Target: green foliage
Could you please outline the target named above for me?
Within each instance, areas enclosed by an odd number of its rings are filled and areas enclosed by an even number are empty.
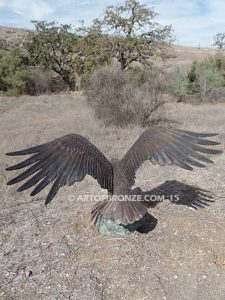
[[[104,32],[107,39],[108,44],[106,48],[110,51],[111,57],[116,58],[123,70],[129,67],[134,62],[138,62],[146,66],[151,66],[152,64],[150,58],[156,54],[165,57],[165,48],[171,44],[172,40],[172,30],[171,26],[163,26],[154,21],[156,14],[153,9],[148,8],[147,5],[140,4],[138,0],[127,0],[124,4],[115,6],[109,6],[106,10],[102,20],[95,21],[102,32]]]
[[[107,36],[102,33],[101,29],[97,20],[96,19],[90,27],[85,27],[83,21],[80,26],[77,30],[77,34],[79,37],[77,41],[76,47],[76,51],[74,56],[73,65],[78,75],[82,75],[90,73],[97,67],[107,64],[111,63],[111,57],[110,48],[108,42]]]
[[[169,89],[172,94],[173,95],[177,98],[178,102],[181,102],[188,91],[189,83],[186,74],[182,72],[180,68],[177,67],[173,72],[171,75],[171,79],[169,85]]]
[[[75,90],[75,72],[73,66],[73,60],[75,49],[77,42],[77,36],[72,33],[71,25],[58,25],[54,22],[49,23],[44,21],[33,21],[37,32],[36,34],[32,34],[29,41],[26,45],[30,60],[31,65],[37,65],[44,66],[50,70],[52,70],[58,74],[62,79],[68,87],[69,90]]]
[[[187,75],[188,85],[188,90],[193,92],[197,92],[198,86],[196,85],[198,85],[197,81],[198,83],[197,67],[197,62],[193,62],[192,66],[191,64],[191,69],[188,73]]]
[[[109,6],[106,10],[101,20],[99,19],[94,20],[92,26],[86,28],[82,22],[82,27],[78,29],[78,33],[84,38],[78,41],[77,49],[80,49],[80,54],[76,56],[76,67],[79,73],[89,72],[99,65],[110,62],[112,58],[117,60],[120,64],[122,70],[129,68],[133,62],[138,62],[142,65],[150,67],[152,64],[150,58],[157,54],[165,59],[165,49],[172,43],[172,30],[171,26],[162,26],[154,21],[156,14],[153,10],[135,0],[127,0],[124,4],[116,6]]]
[[[204,68],[199,71],[197,81],[198,86],[198,90],[201,94],[205,94],[210,91],[213,87],[218,87],[223,85],[224,83],[223,78],[219,72],[215,67],[211,68]]]
[[[31,64],[34,65],[43,66],[53,71],[59,75],[67,86],[69,90],[75,90],[77,77],[90,72],[96,67],[105,63],[109,63],[111,58],[109,50],[106,44],[106,36],[102,34],[95,23],[89,27],[85,27],[84,24],[73,33],[71,26],[65,24],[58,25],[54,22],[48,23],[44,21],[32,21],[36,28],[37,33],[30,36],[30,41],[26,44]]]
[[[32,21],[35,27],[36,31],[29,34],[27,41],[24,44],[29,66],[23,67],[27,64],[21,60],[21,56],[4,56],[1,69],[0,87],[2,91],[13,93],[13,94],[22,93],[24,89],[24,85],[30,69],[37,70],[53,71],[59,76],[68,90],[73,90],[77,89],[77,82],[80,77],[86,78],[97,67],[109,64],[116,59],[120,64],[122,70],[132,68],[132,63],[137,62],[141,65],[148,67],[152,66],[152,62],[149,58],[158,56],[165,57],[165,49],[172,43],[172,30],[171,26],[162,26],[155,21],[156,14],[154,10],[145,5],[140,4],[138,0],[126,0],[123,4],[115,6],[109,6],[103,15],[103,18],[94,20],[91,26],[84,26],[83,22],[80,27],[75,30],[69,24],[58,24],[54,22],[38,21]],[[45,84],[46,80],[42,80],[39,71],[37,78],[37,85],[35,82],[36,77],[34,71],[27,83],[28,90],[35,95],[44,91],[52,91],[51,82]],[[145,75],[141,70],[133,69],[133,79],[137,81],[141,84],[145,81]],[[43,77],[47,75],[43,72]]]
[[[11,52],[4,51],[0,51],[0,92],[10,96],[17,96],[23,93],[26,80],[29,77],[30,71],[29,67],[25,64],[23,57],[17,51]]]
[[[205,94],[215,87],[222,86],[224,83],[224,81],[217,64],[218,62],[216,57],[210,57],[201,62],[195,62],[192,64],[191,71],[189,72],[187,77],[189,81],[189,92],[194,93],[200,93],[201,95]]]
[[[181,69],[177,68],[173,71],[170,82],[170,91],[179,101],[183,100],[186,94],[199,95],[200,99],[205,99],[208,97],[210,101],[214,99],[210,99],[215,96],[215,89],[225,86],[225,55],[215,55],[208,58],[202,61],[197,62],[193,62],[191,66],[189,71],[181,71]]]
[[[215,60],[215,65],[217,69],[218,69],[220,73],[223,76],[224,80],[225,83],[225,55],[223,53],[219,53],[213,58],[211,58]]]

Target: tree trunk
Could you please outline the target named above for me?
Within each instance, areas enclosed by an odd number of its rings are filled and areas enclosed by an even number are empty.
[[[121,70],[125,70],[127,66],[127,61],[125,57],[123,52],[121,52],[120,55],[120,59],[119,60],[121,68]]]
[[[73,79],[72,81],[70,77],[70,73],[69,71],[64,69],[63,67],[59,66],[59,68],[52,68],[52,70],[58,74],[61,78],[63,80],[63,84],[64,83],[67,90],[68,91],[75,91],[76,89],[76,83]]]
[[[76,83],[75,81],[70,79],[69,73],[66,69],[65,71],[64,69],[63,74],[61,74],[61,76],[68,89],[68,91],[75,91],[76,89]]]

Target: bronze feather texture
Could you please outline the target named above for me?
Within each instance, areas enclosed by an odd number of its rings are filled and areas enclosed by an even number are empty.
[[[135,182],[135,175],[138,168],[148,159],[152,164],[157,164],[161,166],[170,165],[176,165],[184,169],[192,171],[194,167],[204,168],[206,163],[214,163],[204,154],[221,154],[222,150],[212,149],[212,147],[221,143],[207,139],[218,135],[210,133],[199,133],[177,129],[166,128],[155,126],[144,131],[141,135],[121,160],[115,160],[109,161],[96,147],[83,136],[76,134],[69,134],[54,140],[50,142],[15,152],[5,153],[9,156],[26,155],[31,155],[30,157],[19,163],[6,169],[8,171],[26,168],[26,170],[8,182],[9,186],[20,182],[25,181],[18,189],[18,192],[34,187],[30,195],[33,196],[40,192],[52,182],[52,185],[45,202],[46,205],[53,199],[61,187],[82,181],[87,174],[96,179],[103,189],[107,189],[111,197],[106,201],[95,206],[92,212],[92,217],[96,220],[102,217],[109,219],[118,224],[127,225],[139,220],[146,214],[147,210],[146,206],[140,201],[118,201],[118,195],[129,195]]]

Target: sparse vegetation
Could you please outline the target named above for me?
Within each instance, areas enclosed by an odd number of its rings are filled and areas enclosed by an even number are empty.
[[[202,61],[198,61],[193,62],[189,70],[185,70],[181,71],[181,69],[177,68],[173,71],[170,84],[170,92],[176,97],[178,101],[185,101],[186,95],[193,95],[193,100],[195,101],[197,95],[200,101],[204,101],[211,102],[218,101],[219,95],[224,94],[223,90],[225,86],[225,57],[222,55],[215,55],[217,56],[212,56]],[[190,97],[187,98],[190,100]],[[217,94],[218,89],[218,95]]]
[[[141,83],[134,80],[131,72],[127,71],[123,71],[117,66],[106,66],[94,71],[94,73],[90,76],[88,84],[87,95],[89,104],[93,107],[97,117],[104,120],[107,125],[112,124],[118,126],[125,126],[132,123],[144,126],[160,122],[163,118],[163,102],[162,97],[163,91],[162,78],[155,73],[150,75]]]

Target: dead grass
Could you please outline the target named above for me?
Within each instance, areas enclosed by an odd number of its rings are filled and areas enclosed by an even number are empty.
[[[221,268],[225,268],[225,259],[224,255],[218,254],[214,253],[214,262],[217,266]]]
[[[0,295],[2,299],[80,299],[84,300],[117,299],[169,299],[199,300],[223,299],[225,292],[224,284],[225,274],[224,268],[218,268],[213,259],[213,253],[222,258],[225,246],[224,236],[225,224],[225,191],[224,187],[225,177],[225,154],[211,157],[216,163],[205,169],[196,169],[193,173],[171,166],[165,167],[153,166],[148,162],[138,171],[136,185],[147,191],[159,186],[169,179],[179,181],[181,185],[186,184],[209,190],[215,196],[215,203],[211,203],[209,207],[195,211],[186,206],[176,205],[165,201],[148,211],[158,219],[158,225],[148,234],[136,233],[124,239],[110,239],[99,234],[90,224],[90,212],[94,203],[82,203],[75,201],[79,194],[105,193],[92,178],[88,177],[81,183],[61,189],[51,205],[44,207],[45,192],[31,199],[29,192],[17,193],[15,187],[6,188],[5,183],[8,176],[14,176],[3,171],[7,167],[21,159],[5,157],[4,152],[18,149],[48,141],[67,133],[76,132],[88,137],[108,158],[121,157],[143,130],[138,126],[133,125],[127,128],[106,127],[94,118],[91,108],[87,106],[85,97],[70,95],[8,98],[0,98],[0,176],[1,188],[0,217],[0,243],[1,247],[0,258]],[[177,120],[177,126],[185,129],[206,132],[218,132],[224,149],[225,137],[225,104],[194,106],[180,103],[166,105],[168,117]]]
[[[173,57],[173,58],[170,59],[165,61],[164,65],[169,68],[175,66],[173,65],[185,67],[187,65],[189,65],[194,61],[202,60],[208,58],[208,56],[217,54],[218,52],[217,50],[209,48],[199,48],[197,44],[196,47],[188,47],[180,45],[173,45],[170,50]]]

